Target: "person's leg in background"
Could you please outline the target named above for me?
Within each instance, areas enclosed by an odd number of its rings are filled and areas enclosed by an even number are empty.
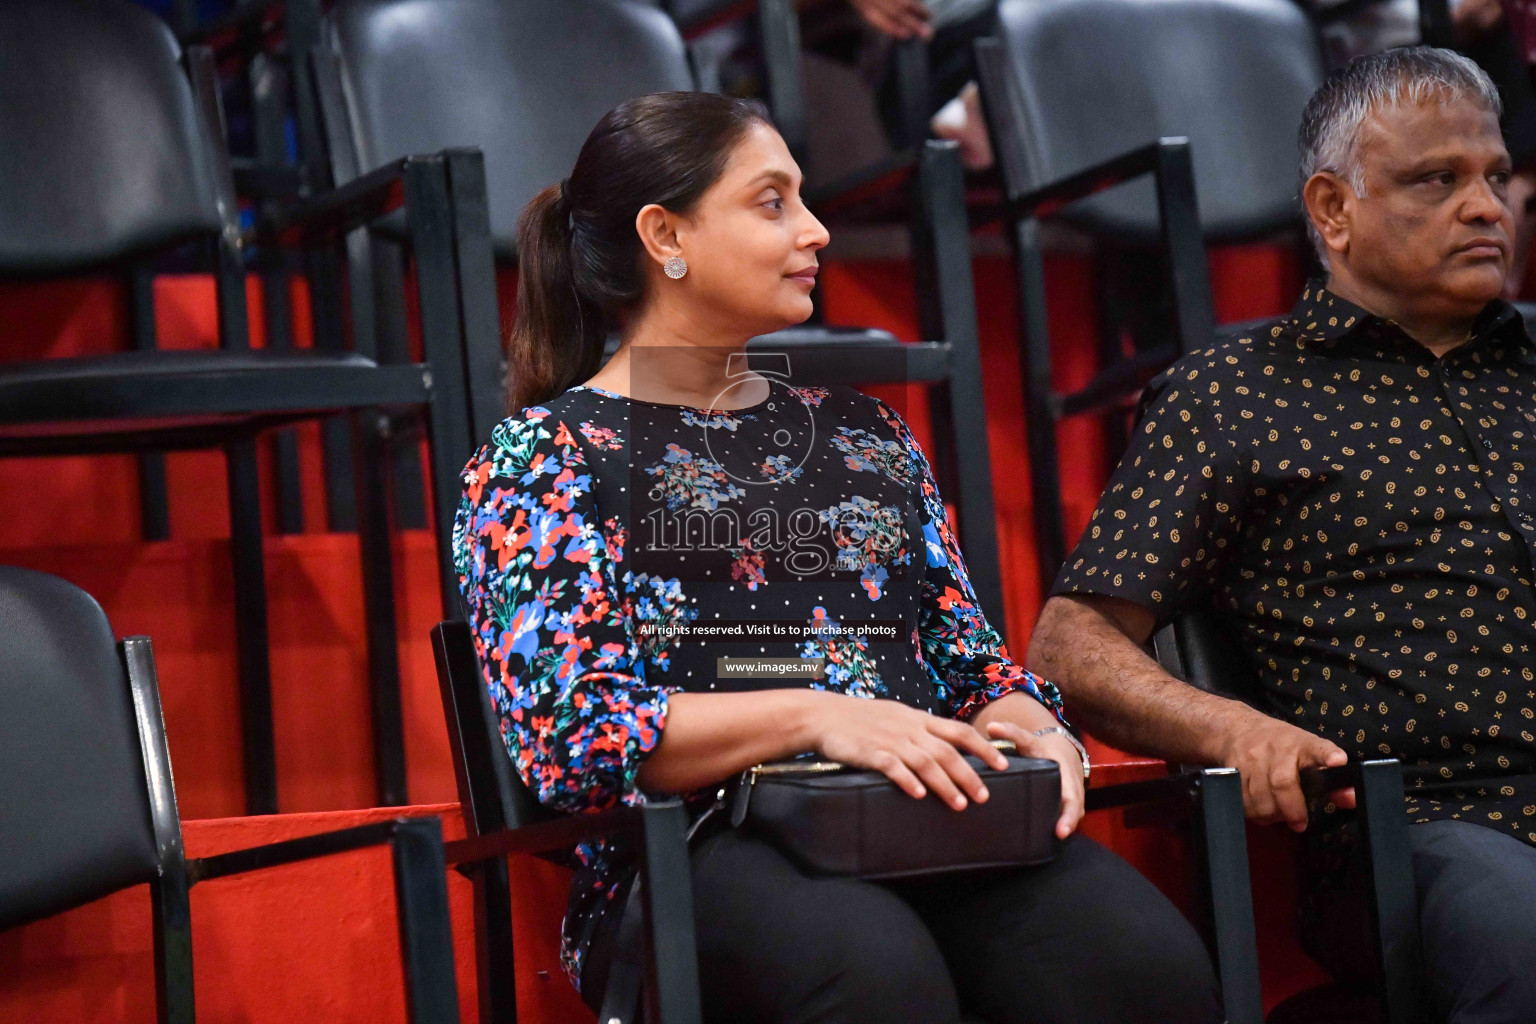
[[[1073,836],[1064,842],[1057,858],[1044,866],[892,885],[922,916],[945,955],[964,1010],[992,1024],[1214,1024],[1222,1019],[1216,978],[1208,952],[1192,926],[1154,886],[1120,857],[1085,836]]]

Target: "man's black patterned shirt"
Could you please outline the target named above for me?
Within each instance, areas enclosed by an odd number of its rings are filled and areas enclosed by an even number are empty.
[[[1181,360],[1150,383],[1132,441],[1084,534],[1057,579],[1052,593],[1096,593],[1130,600],[1153,611],[1161,624],[1190,608],[1213,605],[1240,636],[1260,673],[1270,713],[1328,738],[1358,758],[1395,757],[1404,760],[1412,820],[1455,818],[1489,825],[1536,845],[1536,573],[1536,351],[1514,306],[1496,300],[1478,317],[1469,340],[1439,359],[1392,322],[1369,314],[1313,282],[1287,317]]]

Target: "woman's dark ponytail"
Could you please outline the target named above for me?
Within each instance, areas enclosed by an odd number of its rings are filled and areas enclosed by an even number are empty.
[[[519,221],[518,250],[520,267],[516,320],[506,346],[507,364],[506,388],[508,411],[512,414],[564,392],[570,385],[591,377],[599,369],[605,337],[603,310],[583,300],[578,291],[574,264],[572,219],[564,182],[544,188],[525,208]]]
[[[665,92],[629,100],[605,114],[586,140],[569,179],[540,191],[522,212],[518,230],[519,280],[516,322],[506,340],[507,374],[504,388],[510,415],[553,398],[594,375],[600,367],[605,339],[644,298],[643,248],[634,224],[639,210],[652,202],[685,215],[723,172],[733,148],[754,124],[769,123],[763,107],[755,102],[699,92]]]

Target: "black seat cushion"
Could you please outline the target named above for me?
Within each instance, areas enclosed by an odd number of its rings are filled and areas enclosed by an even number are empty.
[[[419,364],[381,365],[356,353],[303,350],[220,350],[212,351],[137,351],[117,354],[0,364],[0,452],[42,451],[42,438],[97,439],[74,448],[54,446],[50,451],[122,449],[164,445],[194,447],[218,442],[218,438],[190,438],[180,446],[172,436],[184,427],[259,421],[261,426],[351,408],[420,404],[430,392],[430,374]],[[109,446],[103,439],[132,434],[135,443]]]
[[[754,347],[770,347],[781,346],[787,348],[811,345],[817,346],[826,345],[880,347],[903,344],[896,336],[887,331],[875,328],[810,325],[798,325],[750,340]],[[605,357],[614,354],[621,342],[620,336],[616,334],[608,336],[605,345]]]
[[[892,333],[876,328],[847,327],[812,325],[800,325],[781,330],[754,340],[758,344],[779,344],[787,347],[812,344],[861,345],[885,346],[902,343]]]
[[[105,614],[88,594],[58,578],[18,568],[0,566],[0,867],[0,928],[51,914],[154,877],[157,863],[138,728],[124,668]]]

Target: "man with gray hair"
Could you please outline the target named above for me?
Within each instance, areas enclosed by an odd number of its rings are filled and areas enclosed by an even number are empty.
[[[1302,200],[1327,279],[1310,282],[1290,315],[1181,360],[1149,384],[1133,440],[1045,605],[1028,654],[1028,667],[1059,684],[1083,726],[1120,748],[1176,761],[1239,767],[1249,816],[1303,830],[1303,940],[1318,959],[1344,979],[1373,975],[1350,792],[1336,794],[1311,817],[1297,777],[1302,768],[1389,756],[1404,762],[1429,999],[1455,1024],[1536,1020],[1536,570],[1536,351],[1516,310],[1499,298],[1511,252],[1510,161],[1499,131],[1499,95],[1475,64],[1449,51],[1418,47],[1360,57],[1329,77],[1307,105],[1301,129]],[[1166,674],[1141,646],[1161,624],[1195,608],[1212,608],[1244,646],[1263,685],[1267,713],[1197,690]]]

